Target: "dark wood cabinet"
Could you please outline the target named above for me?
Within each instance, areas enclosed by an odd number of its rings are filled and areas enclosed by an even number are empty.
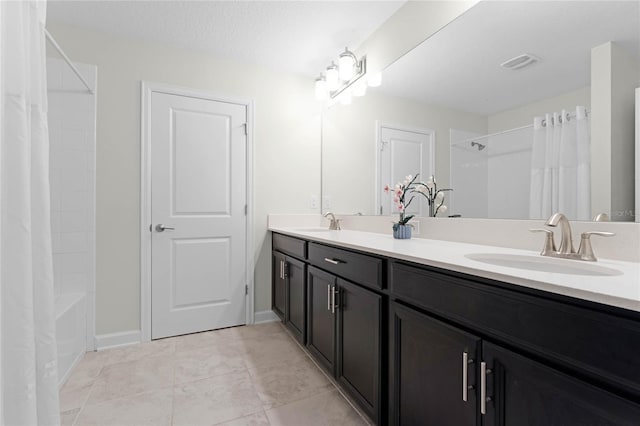
[[[336,309],[337,317],[337,368],[336,377],[339,382],[359,404],[370,418],[377,422],[381,414],[380,396],[382,367],[381,362],[382,318],[382,296],[341,279],[337,279],[338,296]]]
[[[306,330],[306,271],[307,267],[305,263],[286,256],[285,260],[286,282],[286,300],[285,323],[287,327],[301,344],[305,344]]]
[[[332,310],[332,301],[335,297],[336,277],[309,265],[307,279],[307,295],[308,299],[307,308],[307,322],[308,326],[307,335],[307,348],[314,355],[317,360],[331,375],[335,375],[335,335],[336,331],[335,322],[335,316]]]
[[[286,257],[284,254],[277,252],[273,252],[272,261],[273,259],[272,270],[273,271],[272,278],[272,311],[279,316],[281,320],[285,321],[286,301]]]
[[[435,426],[561,426],[640,425],[640,313],[629,311],[524,288],[512,284],[404,261],[282,235],[273,234],[273,309],[317,361],[375,424]]]
[[[390,368],[393,393],[390,403],[390,425],[403,425],[471,426],[477,423],[476,368],[480,353],[480,338],[445,324],[430,317],[396,303],[392,302],[390,310]]]
[[[299,239],[274,233],[272,241],[273,248],[272,281],[272,311],[276,313],[298,341],[302,344],[306,343],[306,265],[305,261],[307,250],[307,242]]]
[[[555,370],[549,367],[496,345],[484,341],[483,346],[483,359],[491,373],[486,375],[487,381],[487,406],[483,424],[494,426],[562,426],[566,425],[629,426],[640,424],[640,405]]]

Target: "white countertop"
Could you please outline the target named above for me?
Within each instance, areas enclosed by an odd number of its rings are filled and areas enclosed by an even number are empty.
[[[501,281],[536,289],[640,312],[640,263],[606,260],[598,260],[596,263],[563,259],[549,259],[549,262],[568,262],[574,264],[579,263],[578,267],[598,267],[609,268],[619,271],[620,275],[604,276],[578,275],[564,273],[546,272],[494,265],[470,259],[464,256],[483,254],[533,256],[542,258],[538,252],[533,251],[421,238],[415,238],[407,240],[396,240],[390,235],[367,232],[346,230],[318,232],[309,232],[300,228],[279,226],[270,226],[268,230],[309,240],[371,253]]]

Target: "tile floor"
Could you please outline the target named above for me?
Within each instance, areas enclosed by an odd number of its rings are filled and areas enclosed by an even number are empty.
[[[334,386],[278,322],[258,325],[238,327],[159,340],[147,343],[86,354],[60,392],[62,425],[207,425],[227,425],[231,426],[268,425],[312,426],[319,425],[368,425],[366,421],[351,407]]]

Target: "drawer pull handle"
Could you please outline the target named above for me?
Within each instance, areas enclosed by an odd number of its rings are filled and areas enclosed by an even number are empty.
[[[344,262],[339,260],[328,258],[324,258],[325,261],[332,264],[337,265],[341,263],[346,263]]]
[[[462,400],[467,403],[468,399],[468,390],[473,389],[473,386],[468,386],[468,365],[473,364],[474,360],[468,358],[468,353],[463,351],[462,362]]]
[[[492,399],[486,395],[486,389],[487,385],[486,380],[486,376],[492,372],[492,370],[488,369],[485,362],[481,362],[480,367],[481,391],[480,399],[481,397],[480,404],[480,410],[482,415],[486,415],[486,402]]]

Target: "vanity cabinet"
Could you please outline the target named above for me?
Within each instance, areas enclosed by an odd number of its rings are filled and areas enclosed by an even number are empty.
[[[381,414],[382,338],[383,296],[366,288],[380,288],[382,284],[382,259],[311,243],[309,247],[309,259],[315,265],[308,268],[307,288],[308,300],[308,321],[307,346],[310,352],[325,369],[334,377],[341,386],[377,424]],[[320,269],[316,265],[340,272],[347,276],[359,278],[361,283],[356,284],[331,273]],[[361,274],[356,273],[363,263],[376,266]]]
[[[391,362],[390,369],[392,392],[391,398],[392,414],[391,425],[406,425],[471,426],[477,422],[476,367],[481,351],[481,341],[479,337],[443,323],[417,311],[392,301],[390,311],[391,324],[390,331]]]
[[[307,265],[304,261],[307,251],[307,242],[302,240],[282,235],[274,234],[273,238],[272,293],[272,309],[301,344],[305,344],[306,340],[306,287]]]
[[[390,424],[485,425],[640,425],[640,393],[634,391],[639,384],[640,360],[634,352],[640,342],[640,322],[623,317],[509,289],[496,282],[486,282],[433,268],[391,262],[390,354]]]
[[[640,313],[461,273],[273,233],[273,309],[317,361],[376,424],[405,425],[467,426],[640,425]]]

